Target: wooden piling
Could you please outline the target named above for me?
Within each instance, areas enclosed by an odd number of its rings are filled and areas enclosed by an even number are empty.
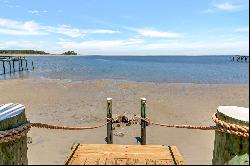
[[[107,98],[107,118],[108,118],[107,121],[108,122],[107,127],[107,144],[113,144],[113,139],[112,126],[112,122],[108,120],[108,119],[112,118],[112,98]]]
[[[13,60],[12,69],[13,67],[13,72],[15,72],[15,60]]]
[[[27,137],[26,135],[18,139],[13,140],[6,142],[0,142],[0,165],[26,165],[28,164],[27,151]],[[5,105],[0,105],[0,131],[11,130],[9,129],[15,128],[26,123],[27,123],[27,121],[25,113],[25,109],[23,105],[17,104],[7,104]]]
[[[11,69],[11,63],[12,62],[8,61],[9,65],[10,74],[12,72]]]
[[[146,145],[146,122],[143,120],[141,120],[141,145]],[[141,118],[146,118],[146,98],[141,98]]]
[[[26,64],[25,65],[25,70],[28,70],[28,64],[27,60],[25,60]]]
[[[21,58],[21,69],[23,72],[23,60]]]
[[[32,60],[32,70],[34,70],[34,64]]]
[[[5,61],[2,61],[3,67],[3,74],[6,74],[5,63]]]
[[[249,62],[249,56],[246,56],[236,55],[232,57],[232,61],[241,62]]]
[[[21,71],[21,65],[20,60],[18,60],[19,64],[19,71]]]
[[[221,133],[223,132],[216,131],[215,134],[213,157],[212,164],[215,165],[248,165],[249,163],[249,142],[248,138],[244,138],[226,133]],[[220,106],[217,110],[217,116],[219,119],[229,123],[245,126],[249,126],[249,108],[238,107],[234,106]]]

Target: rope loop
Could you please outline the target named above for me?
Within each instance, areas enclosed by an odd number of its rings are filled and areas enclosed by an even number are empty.
[[[27,134],[31,127],[30,123],[28,121],[27,123],[22,125],[18,127],[3,131],[0,131],[0,143],[12,141],[23,137]]]

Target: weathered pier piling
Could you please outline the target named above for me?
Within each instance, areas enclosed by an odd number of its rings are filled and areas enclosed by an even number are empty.
[[[236,55],[234,56],[233,56],[231,60],[237,62],[249,62],[249,56],[246,56]]]
[[[6,74],[8,73],[10,74],[15,72],[17,71],[21,72],[19,71],[29,70],[28,67],[28,61],[25,56],[0,56],[0,62],[2,62],[2,74]],[[32,70],[34,70],[34,64],[32,60],[31,61]],[[15,66],[15,62],[18,62],[18,71],[15,67],[17,66]],[[6,64],[10,64],[8,65],[9,67],[9,72],[7,72]]]
[[[23,125],[27,124],[27,121],[25,113],[25,108],[23,105],[10,103],[11,104],[0,105],[0,161],[0,165],[26,165],[28,164],[27,151],[27,136],[28,128],[23,130],[21,130]],[[10,129],[11,131],[12,130],[18,134],[11,135]],[[3,137],[7,131],[9,131],[7,135]]]
[[[215,131],[214,149],[213,154],[213,159],[212,161],[213,165],[248,165],[249,163],[249,138],[245,138],[234,135],[231,134],[218,131]],[[219,119],[232,124],[249,127],[249,108],[238,107],[234,106],[220,106],[217,110],[217,115]]]
[[[107,123],[108,121],[107,126],[107,144],[113,144],[113,137],[112,126],[112,122],[108,120],[112,118],[112,98],[107,98]]]

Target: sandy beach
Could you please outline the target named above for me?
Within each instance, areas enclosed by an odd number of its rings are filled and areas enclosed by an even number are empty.
[[[217,107],[221,105],[233,105],[245,107],[249,107],[249,86],[241,84],[226,85],[218,84],[180,84],[158,83],[133,82],[127,81],[105,80],[81,81],[75,82],[68,80],[50,80],[28,79],[24,80],[0,80],[0,103],[21,103],[25,105],[27,118],[32,122],[38,122],[58,125],[77,126],[89,126],[105,122],[106,112],[106,98],[109,97],[113,98],[113,114],[122,114],[125,112],[140,114],[140,98],[143,97],[147,98],[147,114],[152,121],[173,124],[214,125],[211,119],[212,114],[216,112]],[[29,164],[63,164],[69,154],[72,144],[78,142],[80,143],[105,144],[106,131],[106,127],[96,129],[81,131],[69,131],[40,129],[32,128],[28,134],[32,141],[28,145],[28,156]],[[176,145],[182,154],[186,164],[211,164],[212,160],[214,133],[213,131],[207,131],[180,129],[176,129],[152,126],[149,126],[147,130],[147,144],[155,144]],[[140,136],[140,125],[138,125],[116,127],[114,132],[122,132],[126,135],[122,137],[114,136],[114,143],[119,144],[138,144],[135,138]]]

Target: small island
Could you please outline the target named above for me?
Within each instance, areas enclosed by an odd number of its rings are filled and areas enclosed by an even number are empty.
[[[76,55],[78,54],[73,51],[68,51],[66,52],[65,52],[61,55]]]

